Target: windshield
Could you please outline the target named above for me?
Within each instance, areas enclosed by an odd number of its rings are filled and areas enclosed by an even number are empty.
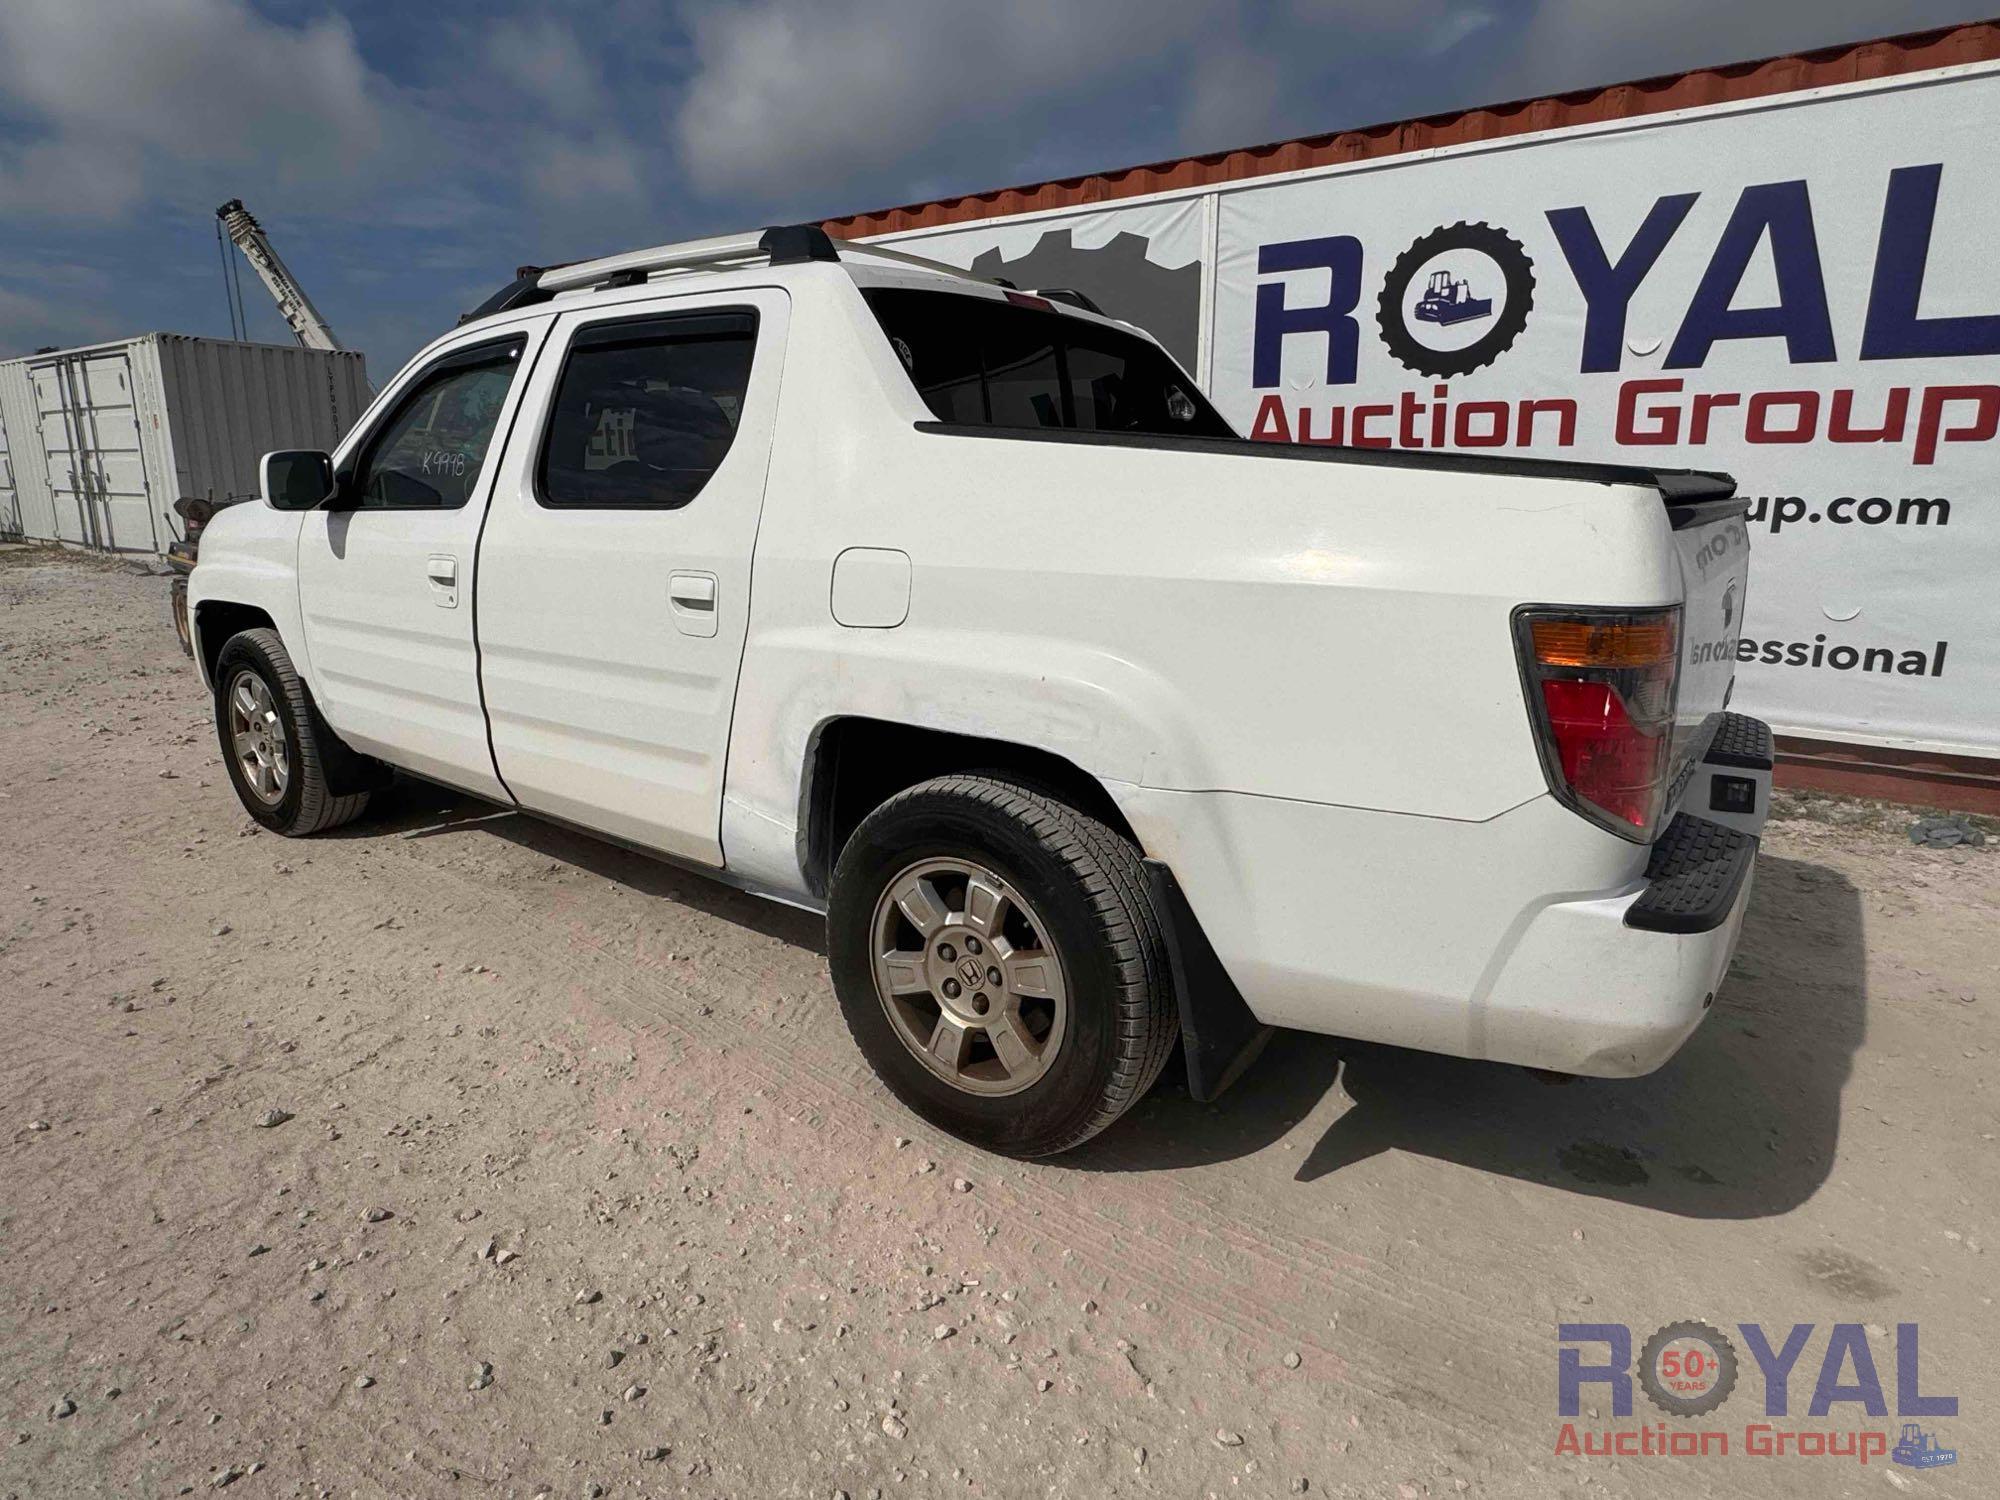
[[[1204,438],[1235,438],[1234,432],[1162,348],[1140,337],[1038,306],[942,291],[874,287],[863,294],[921,397],[941,422],[1009,428],[1052,428]]]

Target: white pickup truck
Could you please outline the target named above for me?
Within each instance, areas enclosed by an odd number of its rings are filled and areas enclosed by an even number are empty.
[[[1066,291],[1024,292],[797,226],[524,273],[392,380],[335,453],[269,454],[262,496],[209,522],[186,599],[229,773],[251,817],[284,835],[312,834],[359,815],[392,768],[609,838],[826,915],[833,987],[859,1048],[916,1112],[995,1151],[1042,1155],[1081,1143],[1143,1095],[1181,1038],[1195,1095],[1212,1098],[1279,1026],[1594,1076],[1641,1075],[1670,1057],[1710,1007],[1738,937],[1771,776],[1769,730],[1727,710],[1747,573],[1745,510],[1726,476],[1457,455],[1261,444],[1240,439],[1157,343]]]

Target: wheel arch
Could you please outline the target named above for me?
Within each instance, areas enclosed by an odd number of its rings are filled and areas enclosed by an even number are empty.
[[[1101,780],[1066,757],[1038,747],[861,715],[840,715],[821,721],[810,734],[803,761],[798,822],[800,868],[810,891],[821,898],[827,894],[832,870],[847,839],[867,814],[900,791],[940,775],[971,772],[1007,773],[1056,795],[1106,825],[1144,852],[1138,836]]]
[[[255,605],[229,600],[202,600],[196,606],[191,623],[202,674],[218,704],[222,686],[218,678],[220,659],[230,640],[250,630],[269,630],[277,639],[286,674],[295,680],[312,730],[319,742],[316,753],[330,794],[337,798],[348,798],[387,785],[391,768],[351,748],[325,719],[315,700],[312,687],[298,663],[296,647],[267,611]]]
[[[212,691],[216,689],[216,666],[223,647],[231,637],[248,629],[265,628],[276,630],[282,640],[284,634],[268,611],[258,606],[226,599],[203,599],[194,604],[191,620],[196,656],[202,677]]]

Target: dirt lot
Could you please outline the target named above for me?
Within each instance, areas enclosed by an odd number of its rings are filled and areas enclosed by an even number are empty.
[[[1898,814],[1810,802],[1768,831],[1741,957],[1710,1021],[1672,1065],[1645,1081],[1549,1083],[1516,1071],[1287,1035],[1218,1107],[1197,1106],[1171,1077],[1118,1127],[1076,1156],[1031,1167],[980,1155],[913,1122],[861,1068],[832,1006],[816,921],[483,805],[411,787],[336,837],[285,843],[248,823],[219,768],[208,707],[166,621],[166,582],[119,567],[12,552],[0,572],[0,1496],[174,1495],[226,1483],[242,1495],[1203,1496],[1700,1495],[1991,1494],[2000,1447],[1994,1303],[2000,852],[1911,848]],[[1740,1388],[1709,1425],[1739,1444],[1729,1458],[1559,1456],[1558,1324],[1626,1323],[1636,1339],[1683,1317],[1728,1329],[1743,1359]],[[1896,1431],[1895,1325],[1920,1324],[1923,1393],[1958,1395],[1960,1414],[1926,1422],[1961,1461],[1928,1472],[1838,1458],[1741,1454],[1765,1390],[1736,1324],[1815,1324],[1781,1429]],[[1863,1325],[1889,1407],[1805,1411],[1832,1323]],[[1623,1421],[1594,1386],[1580,1429],[1653,1427],[1645,1396]]]

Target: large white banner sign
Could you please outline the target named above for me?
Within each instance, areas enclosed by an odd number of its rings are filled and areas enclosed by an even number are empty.
[[[2000,651],[1995,642],[2000,406],[2000,160],[2000,79],[1983,73],[1617,126],[1430,157],[1405,157],[1220,193],[1208,387],[1243,432],[1265,439],[1521,454],[1728,470],[1752,499],[1753,562],[1735,703],[1789,731],[2000,752]]]

